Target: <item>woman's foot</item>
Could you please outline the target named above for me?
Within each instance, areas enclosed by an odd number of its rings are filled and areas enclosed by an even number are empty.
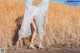
[[[36,49],[36,46],[35,48],[33,44],[30,44],[29,48],[32,49]]]
[[[44,49],[44,45],[43,47],[42,43],[40,43],[39,48],[40,49]]]

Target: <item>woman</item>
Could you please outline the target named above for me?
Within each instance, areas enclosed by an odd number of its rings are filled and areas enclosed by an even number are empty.
[[[42,0],[40,5],[36,6],[32,5],[32,3],[36,0],[25,0],[25,12],[24,17],[22,22],[21,27],[18,34],[19,34],[19,38],[17,42],[18,45],[20,40],[20,42],[21,42],[21,39],[27,37],[31,35],[31,31],[30,24],[32,24],[34,29],[34,33],[33,31],[31,42],[29,47],[35,49],[33,42],[33,41],[35,37],[37,32],[37,28],[35,23],[34,20],[35,19],[38,27],[38,31],[40,40],[40,43],[39,48],[44,48],[42,43],[43,41],[44,34],[43,23],[43,16],[47,15],[47,13],[46,13],[48,8],[49,2],[49,0]],[[35,15],[36,19],[34,17]],[[21,43],[19,43],[21,44],[23,43]],[[45,8],[44,9],[44,7],[45,7]]]

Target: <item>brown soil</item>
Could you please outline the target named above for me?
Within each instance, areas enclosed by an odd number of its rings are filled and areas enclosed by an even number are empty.
[[[12,50],[7,50],[6,53],[80,53],[80,50],[78,49],[68,49],[64,48],[66,49],[63,48],[61,49],[24,49]]]

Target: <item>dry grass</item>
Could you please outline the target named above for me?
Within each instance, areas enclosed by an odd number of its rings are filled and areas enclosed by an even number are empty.
[[[45,29],[46,33],[47,40],[46,38],[47,42],[47,45],[49,42],[50,46],[52,44],[68,44],[68,46],[71,44],[76,44],[76,46],[79,42],[80,38],[80,22],[79,24],[80,20],[80,14],[79,16],[80,12],[80,7],[71,7],[63,4],[51,3],[50,2],[49,11],[49,23],[48,28],[46,25],[45,27],[46,31]]]
[[[15,21],[16,21],[17,18],[23,15],[24,11],[23,7],[24,9],[22,1],[20,0],[21,1],[17,0],[0,0],[0,47],[2,47],[11,46],[12,44],[12,39],[15,33],[16,28],[17,30],[17,25]]]
[[[68,46],[72,46],[73,48],[73,45],[78,46],[79,46],[80,38],[80,7],[72,7],[62,4],[54,3],[50,3],[49,10],[49,21],[48,25],[44,24],[45,31],[46,35],[45,33],[44,45],[48,47],[51,45],[58,45],[56,44],[62,45],[67,44]],[[21,19],[24,13],[24,8],[22,0],[0,0],[0,47],[2,47],[11,46],[13,42],[13,40],[12,42],[14,36],[16,36],[18,36],[14,34],[16,33],[17,34],[16,30],[17,31],[18,31],[19,25],[19,24],[21,21]]]

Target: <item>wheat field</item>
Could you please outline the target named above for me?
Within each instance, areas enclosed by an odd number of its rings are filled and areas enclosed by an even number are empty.
[[[73,46],[79,47],[80,43],[80,19],[79,21],[80,17],[80,7],[74,6],[76,7],[69,6],[65,4],[61,4],[53,2],[50,2],[49,9],[48,18],[49,20],[48,25],[44,24],[45,33],[44,42],[44,46],[46,47],[50,47],[52,45],[61,45],[59,46],[67,45],[69,47],[75,47]],[[19,29],[21,21],[23,17],[24,13],[24,7],[23,0],[0,0],[0,47],[12,47],[13,45],[13,43],[15,43],[18,37],[18,34],[17,33]],[[34,42],[38,42],[38,41],[36,38]],[[28,43],[27,40],[26,43]],[[44,19],[45,21],[45,16]]]

